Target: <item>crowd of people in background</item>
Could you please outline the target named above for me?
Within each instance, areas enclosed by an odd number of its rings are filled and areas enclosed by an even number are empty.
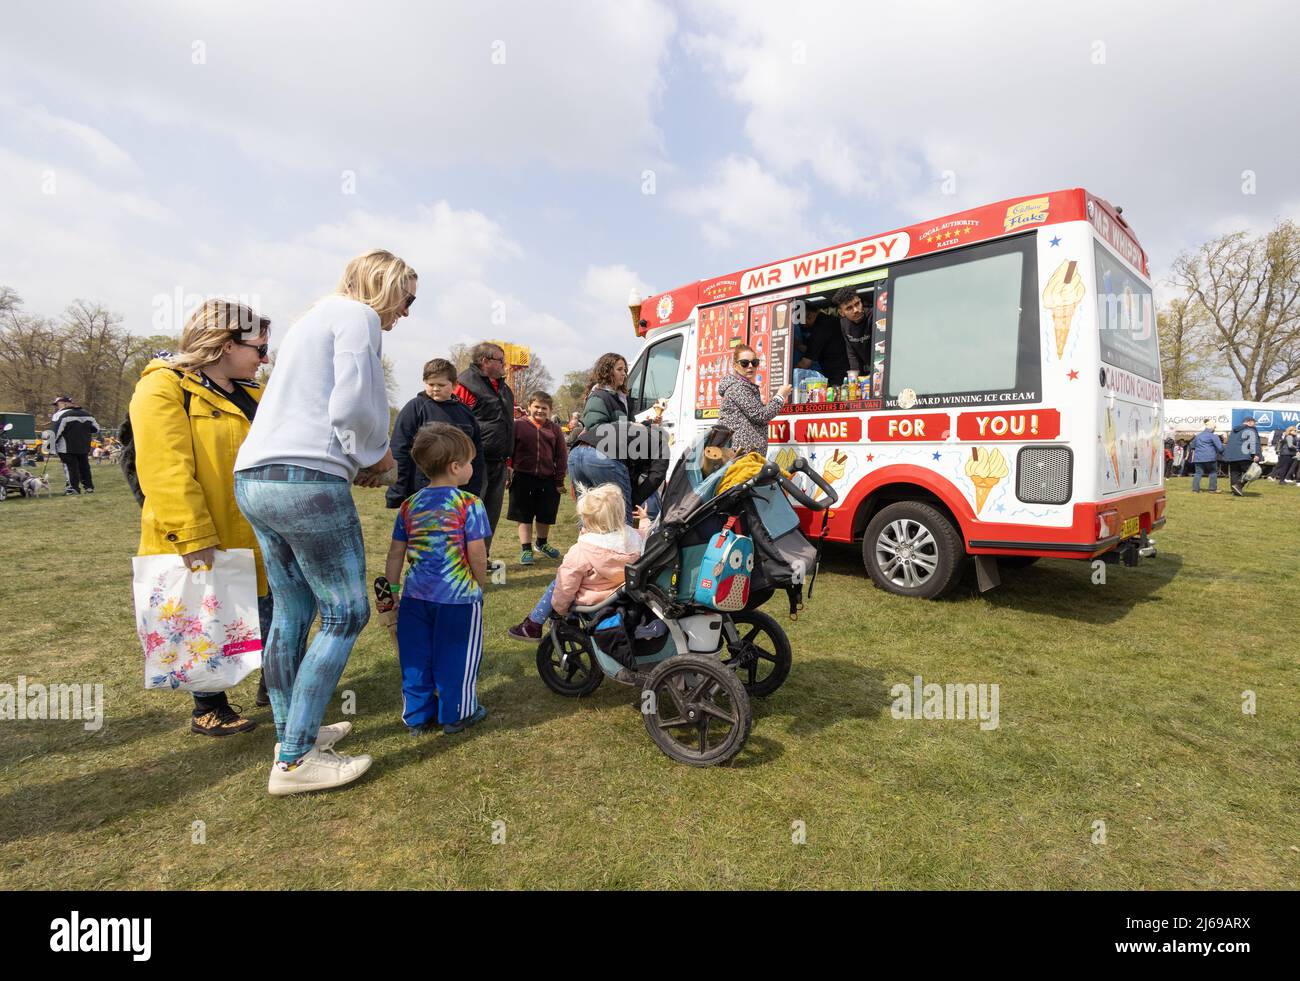
[[[1207,478],[1205,492],[1218,494],[1218,477],[1222,471],[1228,476],[1230,491],[1235,496],[1245,496],[1245,486],[1249,481],[1263,477],[1263,444],[1254,417],[1247,417],[1228,434],[1216,433],[1213,419],[1203,419],[1204,428],[1192,437],[1165,440],[1165,477],[1192,477],[1192,492],[1202,493],[1202,479]],[[1295,426],[1291,426],[1274,438],[1278,458],[1267,478],[1281,485],[1295,486],[1300,480],[1300,437]]]

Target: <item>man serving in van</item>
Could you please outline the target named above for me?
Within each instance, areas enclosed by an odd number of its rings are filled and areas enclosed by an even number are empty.
[[[833,299],[839,316],[838,325],[832,316],[819,309],[806,307],[806,327],[809,337],[804,357],[798,362],[797,367],[808,369],[817,361],[830,386],[840,386],[848,373],[855,377],[869,372],[871,363],[871,341],[870,318],[860,296],[852,286],[846,286],[835,292]]]

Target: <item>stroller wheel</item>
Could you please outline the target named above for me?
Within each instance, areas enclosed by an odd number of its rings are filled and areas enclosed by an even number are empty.
[[[792,664],[792,650],[786,633],[775,619],[762,611],[755,610],[729,614],[723,628],[725,650],[721,663],[735,672],[751,697],[765,697],[776,691],[787,678]]]
[[[744,747],[752,724],[752,713],[748,695],[737,676],[714,656],[684,654],[671,657],[655,666],[643,691],[641,704],[644,722],[650,737],[665,754],[676,761],[695,766],[713,766],[729,761]]]
[[[544,682],[552,691],[563,696],[577,698],[590,695],[599,687],[604,678],[604,673],[597,663],[593,652],[578,638],[561,634],[560,639],[561,650],[557,650],[551,635],[544,636],[538,647],[536,661],[539,674]]]

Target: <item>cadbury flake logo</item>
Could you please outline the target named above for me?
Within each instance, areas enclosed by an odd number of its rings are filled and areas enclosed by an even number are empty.
[[[1021,227],[1032,224],[1045,223],[1047,219],[1050,199],[1045,196],[1024,201],[1010,206],[1007,210],[1004,222],[1004,231],[1009,232]]]

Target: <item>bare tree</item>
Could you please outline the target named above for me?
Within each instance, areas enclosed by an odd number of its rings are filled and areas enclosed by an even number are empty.
[[[461,343],[457,343],[450,346],[448,353],[448,359],[453,363],[458,374],[466,370],[470,364],[470,353],[472,349],[472,345]]]
[[[121,317],[102,306],[78,299],[65,310],[63,325],[68,344],[67,381],[74,399],[111,419],[118,416],[123,370],[140,339],[131,342],[121,327]]]
[[[12,404],[33,415],[48,418],[50,411],[49,402],[62,382],[66,342],[55,323],[23,311],[21,297],[11,289],[0,286],[0,401],[7,405]]]
[[[1225,394],[1213,382],[1213,366],[1217,356],[1211,334],[1209,317],[1202,306],[1184,296],[1173,300],[1157,317],[1164,397],[1168,398],[1189,399],[1221,399]]]
[[[1172,281],[1186,291],[1189,300],[1203,308],[1211,326],[1214,347],[1224,358],[1245,399],[1257,401],[1287,397],[1300,391],[1300,228],[1293,221],[1282,221],[1268,233],[1254,237],[1243,231],[1222,236],[1178,257],[1173,266]]]
[[[530,354],[529,364],[516,374],[511,386],[515,388],[516,400],[521,403],[526,399],[529,393],[540,390],[555,395],[552,391],[553,378],[539,356],[535,354]]]
[[[555,393],[555,405],[556,411],[566,422],[573,411],[581,412],[584,407],[583,397],[586,393],[589,371],[584,369],[578,369],[565,374]]]

